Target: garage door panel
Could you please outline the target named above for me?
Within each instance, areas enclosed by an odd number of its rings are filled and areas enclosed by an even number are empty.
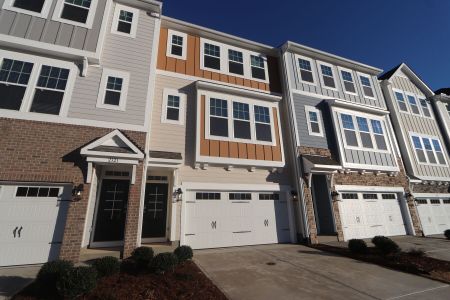
[[[429,199],[418,198],[416,201],[417,208],[421,222],[423,231],[425,235],[429,235],[442,234],[445,230],[450,228],[450,200],[446,199]]]

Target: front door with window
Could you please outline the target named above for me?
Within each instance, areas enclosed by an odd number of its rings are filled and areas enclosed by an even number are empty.
[[[97,212],[94,237],[93,242],[99,242],[122,241],[124,237],[124,232],[130,181],[126,180],[104,179],[102,183]]]
[[[143,221],[142,232],[142,238],[164,238],[166,235],[167,207],[168,197],[168,183],[147,183],[146,187],[144,205]]]

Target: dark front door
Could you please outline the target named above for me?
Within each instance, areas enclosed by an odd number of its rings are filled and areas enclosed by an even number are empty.
[[[167,236],[166,235],[167,203],[168,199],[168,184],[162,183],[147,183],[146,187],[145,196],[143,219],[142,238],[158,238]]]
[[[317,214],[316,217],[316,221],[319,225],[319,234],[333,234],[335,233],[333,216],[330,198],[330,193],[328,187],[326,175],[313,175],[312,179],[313,199]]]
[[[122,241],[124,237],[124,232],[129,189],[130,182],[126,180],[120,180],[104,179],[102,182],[96,221],[94,238],[94,242],[115,241]]]

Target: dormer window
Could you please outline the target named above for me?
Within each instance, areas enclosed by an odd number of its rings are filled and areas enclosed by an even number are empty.
[[[333,89],[336,89],[336,85],[334,80],[333,71],[332,67],[329,65],[320,64],[320,68],[321,72],[322,83],[324,86],[325,87]]]
[[[244,71],[243,54],[242,52],[229,49],[228,52],[228,56],[229,60],[228,69],[229,73],[237,74],[240,75],[244,75]]]
[[[169,57],[173,57],[173,58],[186,60],[187,46],[187,34],[185,33],[179,32],[172,30],[168,29],[168,33],[167,56]]]
[[[360,75],[360,80],[363,90],[364,96],[370,98],[374,98],[374,93],[370,77],[362,75]]]
[[[79,26],[88,28],[92,28],[93,21],[98,0],[63,0],[61,1],[57,1],[53,17],[54,21],[70,24],[75,26]]]
[[[265,68],[264,58],[257,56],[251,55],[251,73],[253,78],[264,80],[266,79]]]
[[[220,53],[220,47],[209,43],[205,43],[204,46],[204,67],[216,70],[220,70],[221,69],[220,58],[221,58]]]

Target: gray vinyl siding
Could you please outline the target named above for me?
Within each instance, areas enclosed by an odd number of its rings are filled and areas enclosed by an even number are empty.
[[[364,97],[356,72],[352,73],[356,89],[358,96],[352,95],[344,92],[337,66],[333,66],[333,70],[337,91],[332,90],[322,87],[319,77],[320,75],[320,68],[316,60],[312,57],[309,58],[315,63],[310,67],[315,68],[316,78],[316,85],[305,83],[300,81],[300,77],[298,65],[295,54],[291,53],[286,53],[289,75],[292,80],[291,84],[292,84],[291,88],[302,91],[322,95],[328,97],[335,98],[377,107],[385,109],[386,105],[376,76],[371,76],[375,97],[377,99],[369,99]]]
[[[73,118],[77,118],[113,122],[136,125],[144,125],[145,119],[148,90],[152,52],[152,48],[155,24],[155,18],[148,15],[144,11],[140,11],[136,38],[131,38],[111,33],[112,15],[109,19],[102,55],[100,66],[90,66],[86,77],[78,77],[75,86],[74,91],[70,105],[68,116]],[[103,68],[127,72],[130,74],[127,99],[125,111],[119,111],[96,107],[98,95]],[[114,9],[112,9],[110,14],[114,14]]]
[[[7,10],[0,10],[0,34],[4,34],[17,37],[67,47],[86,51],[95,52],[97,47],[104,12],[107,0],[99,0],[95,14],[93,24],[91,29],[86,28],[53,21],[51,20],[54,12],[57,1],[53,0],[47,19]],[[2,6],[6,0],[0,0],[0,9]]]

